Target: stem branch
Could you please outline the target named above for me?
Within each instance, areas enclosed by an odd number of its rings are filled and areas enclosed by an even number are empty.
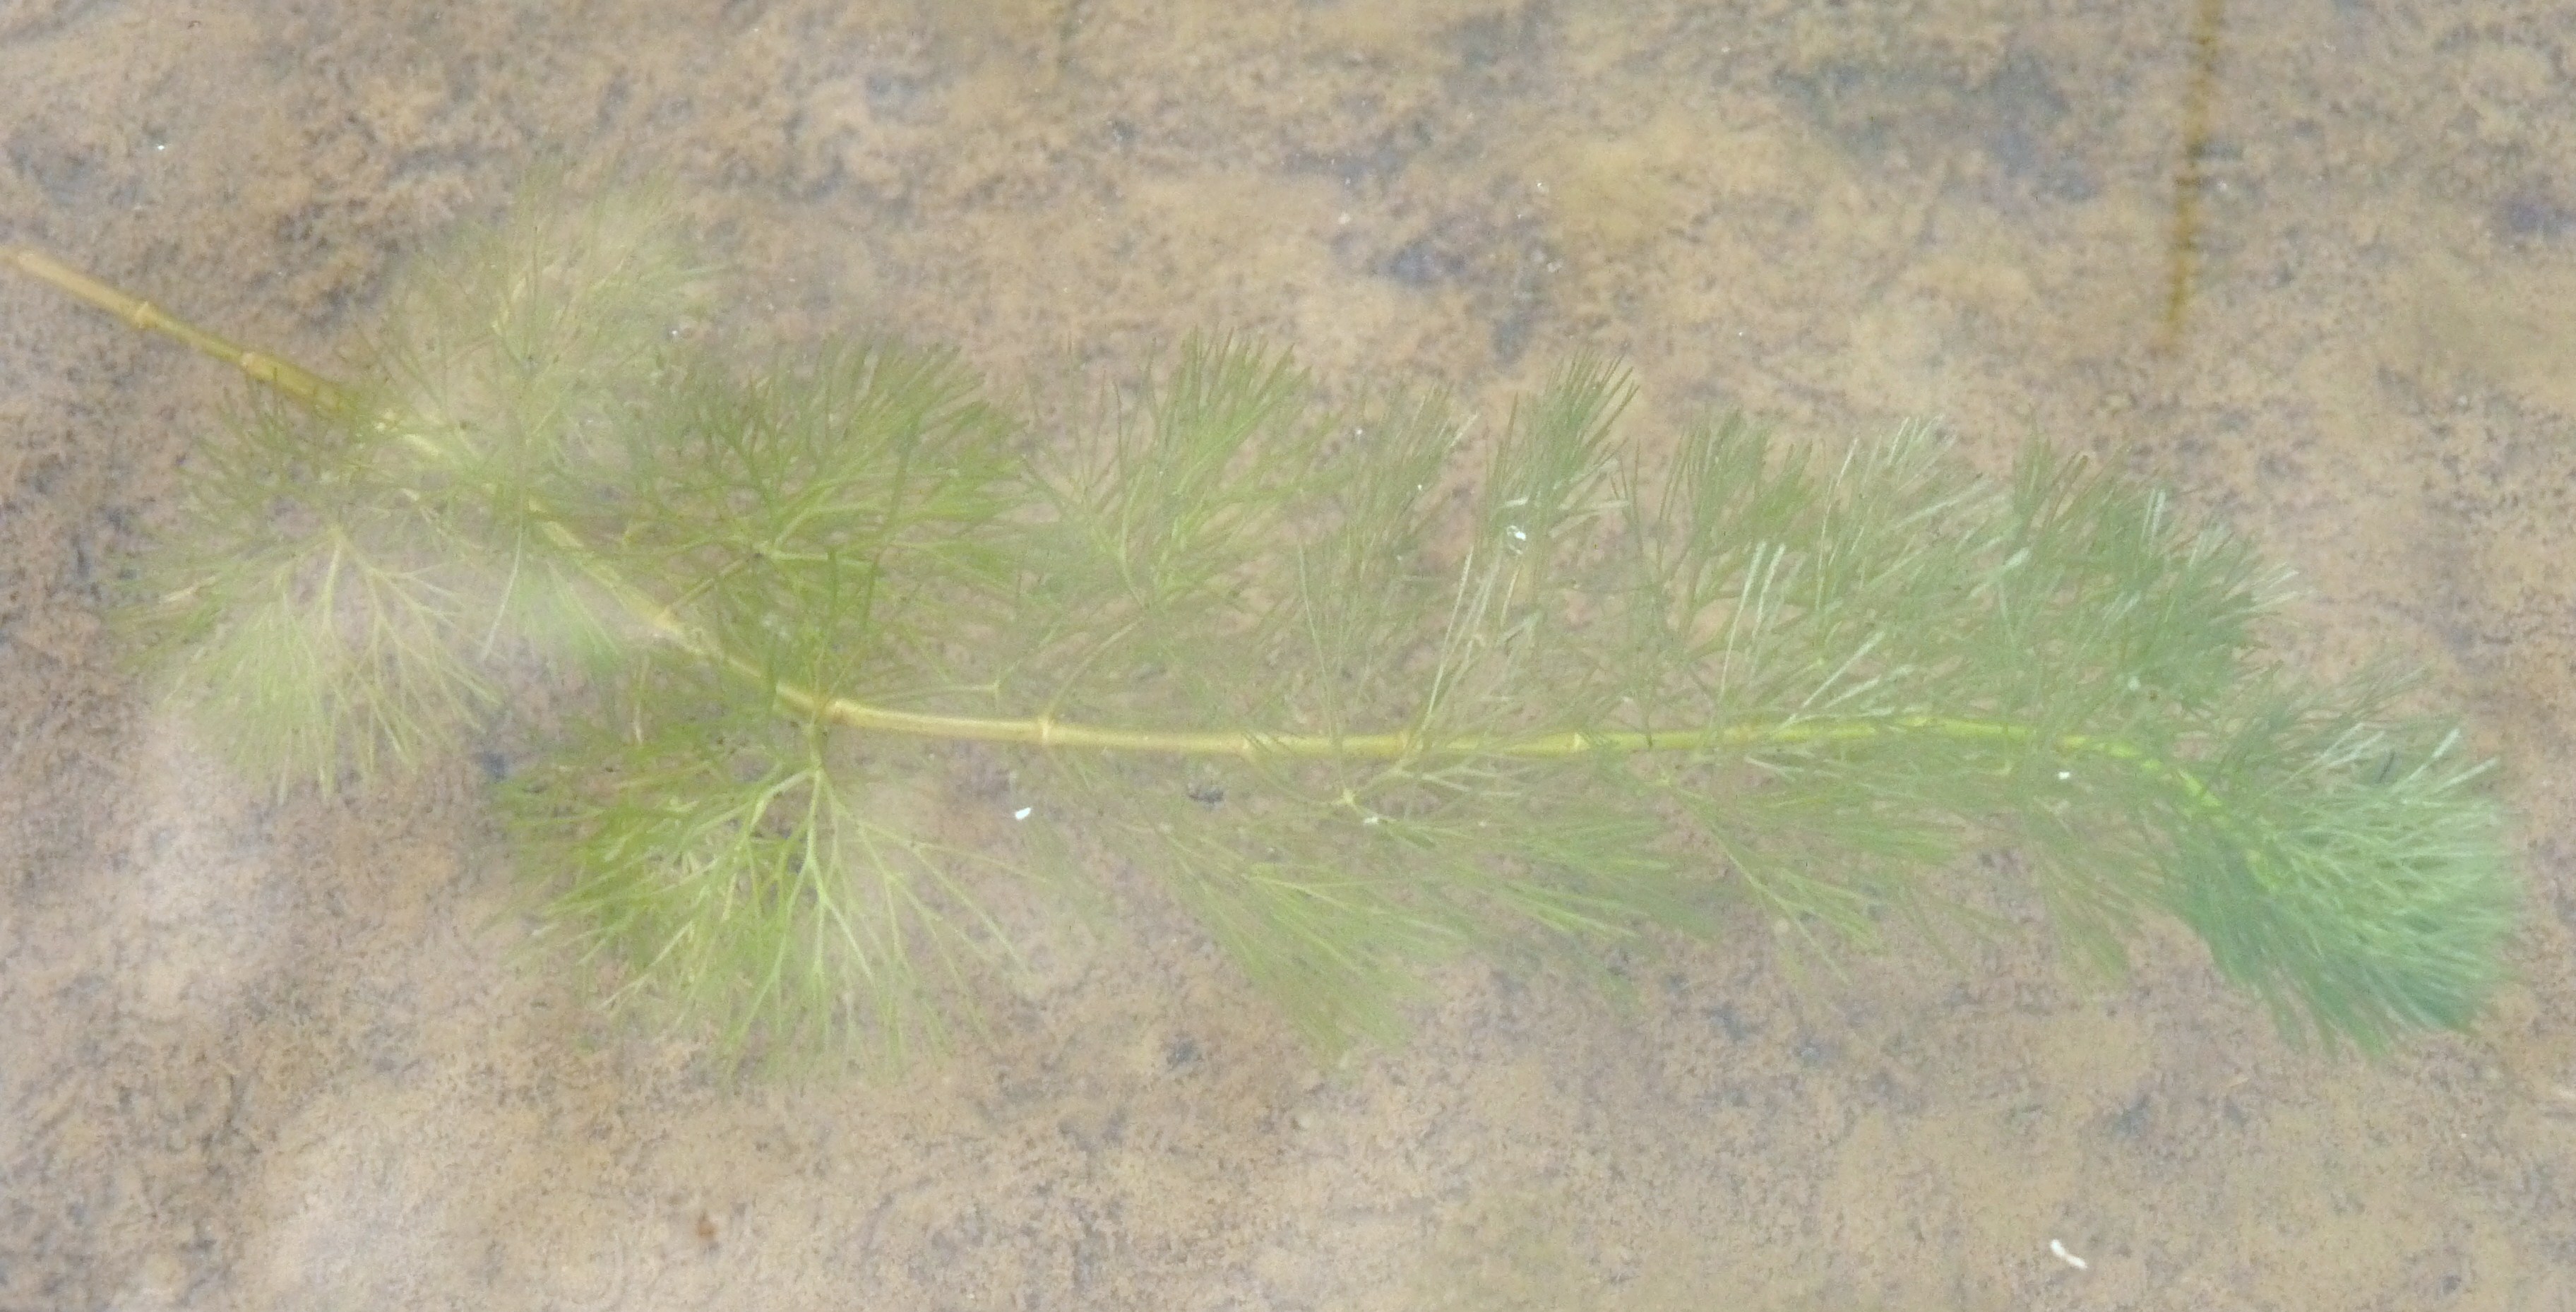
[[[1248,731],[1165,731],[1065,723],[1048,714],[1024,718],[957,716],[895,710],[776,681],[773,695],[794,710],[855,729],[944,739],[1193,756],[1405,759],[1428,755],[1563,759],[1599,752],[1626,753],[1850,742],[1917,732],[1956,739],[2030,744],[2037,732],[2023,724],[1934,715],[1816,718],[1671,731],[1572,731],[1523,736],[1483,734],[1433,739],[1416,729],[1352,735],[1277,735]],[[240,346],[35,251],[8,248],[0,256],[26,273],[139,329],[172,339],[325,416],[351,417],[359,402],[350,388],[278,357]],[[656,636],[754,681],[770,681],[756,662],[730,651],[607,565],[573,529],[541,505],[528,506],[537,530]],[[2195,773],[2119,741],[2067,733],[2045,744],[2059,752],[2108,758],[2166,780],[2199,804],[2224,809]],[[448,454],[395,413],[377,419],[430,456]]]

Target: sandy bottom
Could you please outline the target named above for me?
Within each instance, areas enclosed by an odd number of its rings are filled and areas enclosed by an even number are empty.
[[[265,799],[222,775],[186,729],[155,717],[97,619],[102,588],[239,387],[225,372],[12,277],[0,286],[0,1309],[124,1308],[2544,1309],[2576,1306],[2576,1003],[2570,936],[2576,697],[2576,100],[2564,27],[2536,2],[2239,6],[2197,45],[2184,6],[1722,4],[952,2],[573,5],[21,1],[0,12],[0,228],[209,324],[325,368],[356,340],[393,264],[460,217],[490,213],[547,154],[662,169],[742,279],[736,326],[790,340],[845,328],[953,342],[999,378],[1069,358],[1113,376],[1197,326],[1261,332],[1326,374],[1445,385],[1487,412],[1585,348],[1633,363],[1647,427],[1738,406],[1823,435],[1939,412],[1991,463],[2029,436],[2105,453],[2302,571],[2297,646],[2327,670],[2394,652],[2496,757],[2532,894],[2517,983],[2473,1033],[2424,1040],[2375,1065],[2296,1053],[2177,936],[2116,986],[2073,981],[2028,941],[1945,958],[1918,945],[1801,975],[1756,924],[1655,963],[1620,1005],[1579,984],[1462,967],[1436,980],[1408,1045],[1321,1067],[1185,922],[1155,910],[1053,933],[1042,984],[990,1039],[889,1085],[727,1086],[692,1051],[603,1028],[576,982],[513,964],[512,878],[467,765],[390,797]],[[2176,182],[2196,49],[2216,55],[2189,274],[2174,301]]]

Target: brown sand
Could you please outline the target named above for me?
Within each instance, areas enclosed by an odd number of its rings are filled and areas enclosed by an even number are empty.
[[[2564,11],[2539,0],[2237,5],[2220,37],[2201,272],[2174,352],[2159,355],[2189,5],[1937,5],[1049,0],[614,5],[21,0],[0,10],[0,242],[32,243],[240,337],[326,367],[363,324],[390,264],[461,216],[490,213],[546,151],[665,169],[742,273],[741,327],[791,338],[855,327],[950,341],[1002,378],[1074,353],[1112,374],[1199,325],[1258,330],[1326,373],[1443,382],[1489,411],[1579,348],[1625,355],[1646,385],[1641,424],[1740,405],[1818,434],[1943,413],[1988,464],[2032,434],[2124,462],[2304,572],[2300,644],[2330,670],[2382,649],[2422,663],[2501,765],[2534,895],[2517,984],[2473,1034],[2424,1039],[2376,1066],[2297,1054],[2178,937],[2159,940],[2125,984],[2074,983],[2029,943],[1949,962],[1913,943],[1801,983],[1755,926],[1676,956],[1623,1008],[1572,985],[1464,969],[1440,979],[1411,1044],[1323,1071],[1184,924],[1152,920],[1062,940],[1025,1021],[894,1086],[727,1089],[670,1046],[604,1031],[572,983],[510,966],[509,874],[464,766],[393,798],[263,802],[142,702],[96,617],[101,586],[239,383],[18,278],[0,290],[0,1308],[2546,1309],[2576,1307],[2576,1003],[2569,928],[2576,837],[2576,98]]]

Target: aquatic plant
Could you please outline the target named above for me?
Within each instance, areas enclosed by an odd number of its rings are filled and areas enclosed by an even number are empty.
[[[343,381],[231,344],[32,252],[11,261],[132,323],[231,362],[264,387],[192,458],[154,550],[130,565],[127,618],[168,691],[261,779],[353,788],[472,748],[505,713],[558,730],[498,787],[545,940],[610,969],[612,1001],[663,1008],[740,1052],[901,1054],[936,1034],[1012,956],[993,898],[1006,881],[1067,874],[1069,836],[1146,870],[1319,1043],[1393,1034],[1420,967],[1469,948],[1598,964],[1610,946],[1752,912],[1819,944],[1967,908],[1960,856],[2003,845],[2077,958],[2116,964],[2141,915],[2176,915],[2293,1031],[2376,1049],[2412,1027],[2465,1025],[2497,982],[2517,903],[2492,806],[2451,729],[2398,715],[2394,679],[2315,684],[2264,647],[2286,580],[2223,532],[2186,527],[2168,500],[2038,447],[2001,483],[1972,476],[1926,426],[1831,450],[1784,444],[1739,418],[1701,424],[1660,449],[1617,434],[1628,383],[1607,363],[1578,360],[1514,413],[1479,466],[1461,466],[1465,421],[1440,398],[1391,389],[1335,405],[1278,351],[1210,338],[1068,421],[1010,414],[952,352],[874,340],[745,354],[705,331],[710,280],[649,203],[544,200],[455,240],[404,278]],[[1005,830],[1049,843],[960,841],[915,787],[956,771],[961,745],[1009,776]]]

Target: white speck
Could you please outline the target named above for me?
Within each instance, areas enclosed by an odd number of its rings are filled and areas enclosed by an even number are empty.
[[[2077,1270],[2086,1270],[2090,1267],[2086,1260],[2070,1252],[2059,1239],[2052,1238],[2049,1242],[2048,1246],[2051,1253]]]
[[[1024,806],[1013,812],[1014,821],[1024,821],[1032,814],[1033,808]]]
[[[1527,541],[1527,535],[1524,530],[1516,526],[1511,526],[1506,529],[1507,534],[1517,541]]]
[[[2072,777],[2072,771],[2063,769],[2056,773],[2059,781],[2070,781]]]

